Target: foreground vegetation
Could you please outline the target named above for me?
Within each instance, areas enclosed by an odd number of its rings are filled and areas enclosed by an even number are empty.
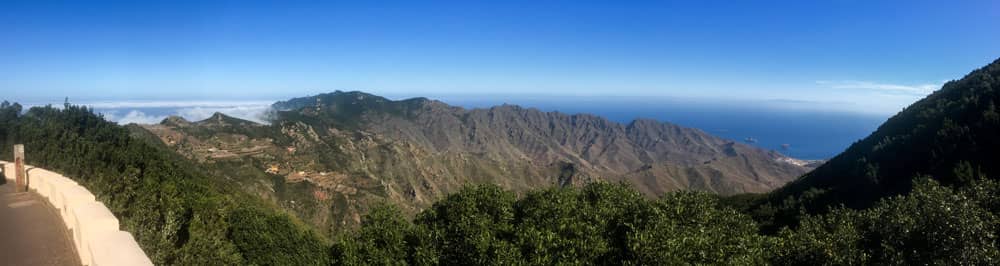
[[[10,161],[12,144],[25,143],[28,163],[62,173],[74,179],[96,195],[121,221],[122,229],[132,233],[148,256],[158,265],[322,265],[328,262],[328,242],[300,223],[259,199],[230,188],[223,181],[205,176],[207,172],[170,151],[143,139],[132,137],[124,127],[108,122],[85,107],[67,105],[60,109],[49,107],[35,107],[22,114],[22,106],[5,102],[0,107],[0,157]]]
[[[944,187],[932,178],[917,179],[912,194],[887,198],[866,210],[837,208],[827,214],[816,216],[804,215],[798,228],[786,227],[774,235],[759,234],[756,222],[751,217],[723,204],[717,196],[698,192],[671,192],[656,200],[648,200],[626,185],[596,183],[580,188],[553,188],[534,191],[520,198],[493,185],[469,187],[439,202],[410,222],[391,206],[383,205],[366,215],[361,229],[343,236],[333,247],[334,263],[346,265],[446,264],[502,265],[601,264],[649,265],[703,264],[754,265],[936,264],[955,265],[995,264],[1000,257],[997,235],[1000,223],[995,214],[1000,210],[1000,183],[982,178],[966,188]]]

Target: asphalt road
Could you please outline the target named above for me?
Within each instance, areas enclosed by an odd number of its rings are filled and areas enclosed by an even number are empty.
[[[0,177],[0,189],[0,265],[22,266],[45,265],[80,265],[79,259],[73,246],[69,231],[64,225],[56,209],[37,193],[31,192],[14,193],[14,181],[5,181]]]

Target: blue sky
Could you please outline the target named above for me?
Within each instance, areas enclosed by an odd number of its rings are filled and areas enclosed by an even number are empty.
[[[616,96],[650,98],[656,97],[758,101],[766,103],[795,103],[812,107],[890,114],[937,88],[945,80],[958,78],[1000,56],[1000,3],[996,1],[423,1],[265,2],[237,1],[78,1],[62,2],[6,0],[0,4],[0,98],[21,101],[60,101],[64,98],[91,100],[280,99],[336,90],[360,90],[391,96],[489,97],[495,95]]]

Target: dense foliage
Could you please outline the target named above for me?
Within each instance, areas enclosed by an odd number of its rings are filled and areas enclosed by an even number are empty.
[[[759,264],[767,261],[765,246],[769,238],[759,235],[752,218],[720,205],[716,196],[698,192],[671,193],[658,200],[649,200],[627,185],[594,183],[581,188],[550,188],[533,191],[520,198],[494,185],[483,185],[468,187],[444,199],[409,222],[390,206],[377,207],[365,217],[361,229],[341,238],[333,249],[337,263],[347,265],[380,264],[457,264],[494,265],[529,264],[536,265],[569,264],[584,265],[599,264],[664,265],[683,263],[728,264]]]
[[[782,264],[882,264],[901,265],[922,264],[945,265],[996,265],[1000,259],[997,233],[1000,228],[996,210],[997,198],[1000,194],[1000,183],[993,180],[980,180],[972,185],[956,189],[944,186],[930,178],[923,178],[916,181],[912,192],[906,196],[895,196],[881,200],[870,209],[860,210],[838,208],[825,215],[804,217],[796,230],[784,228],[779,235],[783,242],[774,259]]]
[[[805,215],[799,227],[785,227],[775,235],[760,234],[753,219],[721,203],[717,196],[698,192],[671,192],[656,200],[647,200],[627,185],[594,183],[581,188],[551,188],[534,191],[520,198],[493,185],[471,186],[437,203],[410,222],[390,205],[380,206],[364,217],[360,230],[342,236],[333,248],[335,265],[463,264],[488,265],[616,264],[637,265],[716,264],[739,265],[777,264],[782,265],[909,264],[977,265],[995,264],[1000,257],[998,246],[1000,223],[996,215],[1000,202],[1000,183],[987,179],[976,179],[970,185],[959,188],[948,187],[928,178],[920,178],[909,195],[885,198],[866,210],[839,208],[825,215]]]
[[[344,92],[339,90],[332,93],[319,94],[314,96],[295,98],[285,101],[279,101],[272,105],[274,111],[269,114],[270,120],[301,121],[320,128],[333,127],[344,129],[357,128],[360,122],[365,118],[363,114],[369,112],[391,114],[411,118],[412,112],[420,108],[422,102],[430,101],[425,98],[413,98],[396,102],[380,97],[356,91]]]
[[[326,264],[328,244],[305,226],[258,199],[229,188],[220,180],[204,176],[207,172],[170,151],[143,139],[132,137],[127,129],[107,121],[86,108],[67,104],[64,108],[35,107],[22,114],[21,106],[4,102],[0,109],[0,157],[10,160],[12,144],[25,143],[28,163],[63,173],[86,187],[108,206],[121,221],[122,229],[132,233],[155,264],[212,265],[255,264],[260,265],[290,264],[297,265]]]

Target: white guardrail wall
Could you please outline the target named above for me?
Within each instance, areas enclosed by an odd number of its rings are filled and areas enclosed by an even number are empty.
[[[95,199],[94,195],[76,182],[62,175],[47,170],[26,165],[29,189],[44,197],[59,213],[67,229],[71,232],[75,248],[82,264],[93,266],[117,265],[132,266],[153,265],[149,259],[129,232],[121,231],[119,221],[105,205]],[[14,163],[0,161],[3,165],[3,172],[9,182],[14,182]]]

